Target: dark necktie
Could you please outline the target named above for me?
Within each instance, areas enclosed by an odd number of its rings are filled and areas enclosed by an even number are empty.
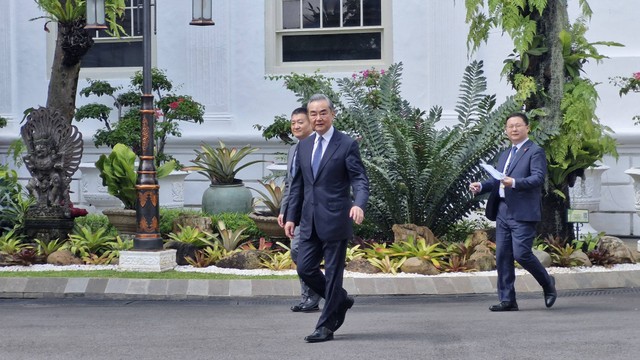
[[[508,171],[515,158],[516,153],[517,151],[517,147],[515,146],[513,146],[511,150],[510,156],[507,161],[504,172],[506,174]]]
[[[320,162],[322,157],[322,153],[323,147],[322,148],[323,139],[321,136],[317,139],[318,143],[313,155],[312,164],[312,170],[314,177],[315,178],[319,168]]]

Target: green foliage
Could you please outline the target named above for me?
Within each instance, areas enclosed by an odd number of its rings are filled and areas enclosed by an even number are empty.
[[[142,72],[138,71],[131,79],[130,87],[127,92],[116,94],[122,87],[116,87],[105,81],[87,79],[90,85],[80,90],[80,95],[87,97],[92,96],[108,96],[112,98],[117,112],[117,122],[112,125],[109,120],[112,109],[102,104],[94,103],[78,107],[75,118],[78,122],[87,119],[96,119],[104,124],[104,128],[96,131],[94,142],[96,146],[106,145],[113,148],[118,142],[131,147],[137,155],[141,155],[141,129],[140,112],[142,89]],[[181,137],[180,122],[203,123],[204,106],[194,100],[191,96],[172,93],[174,86],[166,75],[165,71],[153,68],[152,73],[152,90],[155,94],[154,104],[156,120],[154,129],[156,165],[175,160],[173,156],[164,152],[167,138],[171,136]],[[175,162],[176,169],[180,167],[179,162]]]
[[[184,257],[188,264],[194,267],[198,268],[202,268],[210,266],[215,264],[218,260],[222,258],[221,253],[210,247],[207,247],[203,249],[196,250],[194,254],[195,259],[189,256]],[[215,244],[220,248],[221,248],[219,244]]]
[[[360,245],[354,245],[356,246],[349,247],[347,248],[346,255],[346,261],[347,263],[355,259],[362,258],[366,257],[365,256],[365,252],[360,248]]]
[[[202,212],[199,210],[194,210],[178,208],[167,208],[161,207],[160,210],[159,231],[162,236],[166,238],[173,230],[173,224],[176,219],[181,216],[186,215],[190,215],[203,216]]]
[[[467,259],[463,256],[456,254],[451,254],[441,265],[441,269],[445,272],[468,272],[475,270],[470,268],[467,266]]]
[[[259,212],[260,215],[271,216],[277,216],[279,213],[282,201],[284,187],[284,183],[277,184],[274,179],[266,183],[262,181],[257,181],[262,185],[266,192],[262,191],[258,189],[252,188],[251,189],[257,192],[260,196],[260,198],[254,198],[254,209],[257,204],[261,203],[265,205],[268,210],[263,212]]]
[[[178,225],[180,231],[177,233],[170,233],[168,236],[169,239],[179,242],[192,245],[199,248],[203,248],[207,246],[214,246],[219,239],[218,234],[213,234],[199,229],[194,227],[188,226],[184,226]]]
[[[220,213],[222,214],[211,215],[212,223],[216,225],[219,221],[223,221],[227,229],[235,230],[242,229],[246,229],[242,232],[249,237],[253,238],[257,238],[261,236],[261,232],[257,227],[255,223],[247,214],[239,213]]]
[[[102,154],[95,164],[100,171],[103,186],[107,187],[108,193],[116,197],[122,201],[126,209],[135,209],[137,198],[137,192],[136,187],[137,175],[135,168],[136,154],[127,146],[123,144],[115,144],[112,151],[109,155]],[[163,164],[157,168],[157,178],[161,178],[169,174],[175,167],[175,163],[172,161]]]
[[[489,225],[487,221],[483,219],[470,220],[468,219],[462,219],[454,224],[450,227],[445,235],[441,237],[441,241],[448,243],[464,242],[472,235],[475,230],[481,229],[485,229],[489,227]]]
[[[223,248],[229,252],[234,250],[240,246],[241,244],[248,236],[244,234],[245,228],[240,228],[233,230],[227,227],[223,221],[217,221],[217,227],[220,237],[219,241]]]
[[[7,255],[14,255],[18,253],[28,245],[22,243],[23,237],[13,229],[1,235],[0,236],[0,253]]]
[[[190,161],[196,165],[184,168],[185,171],[195,171],[207,177],[213,185],[222,184],[233,184],[242,181],[235,178],[236,174],[241,170],[249,166],[257,163],[264,162],[263,160],[257,160],[249,161],[241,165],[240,162],[248,155],[258,150],[248,145],[239,148],[229,148],[220,140],[217,149],[207,144],[201,144],[201,150],[195,150],[197,157]]]
[[[407,259],[406,257],[398,258],[392,258],[388,255],[386,255],[382,258],[369,258],[367,259],[370,264],[379,269],[384,273],[397,274],[403,264]]]
[[[636,72],[630,77],[617,76],[610,78],[610,82],[616,86],[620,88],[619,93],[621,97],[631,92],[629,91],[639,93],[640,91],[640,72]],[[640,125],[640,115],[635,115],[633,118],[635,125]]]
[[[110,250],[108,243],[113,241],[113,237],[107,234],[106,233],[106,229],[98,229],[94,231],[90,228],[85,226],[79,226],[77,233],[69,234],[69,241],[65,243],[63,248],[67,249],[80,258],[90,257],[91,253],[99,256]]]
[[[558,237],[549,236],[545,241],[546,241],[549,247],[550,254],[553,264],[562,267],[568,267],[579,266],[583,265],[582,260],[575,258],[571,257],[573,253],[577,250],[575,246],[566,239],[562,239]]]
[[[114,237],[118,234],[117,229],[115,229],[106,216],[102,214],[87,214],[86,216],[78,217],[74,218],[74,225],[75,223],[74,231],[79,231],[78,229],[83,226],[88,228],[95,232],[99,229],[106,229],[105,234]]]
[[[29,208],[37,202],[34,197],[30,195],[26,195],[22,192],[19,192],[11,194],[11,189],[6,193],[0,195],[0,206],[2,207],[0,210],[0,223],[6,228],[11,228],[15,230],[19,233],[22,233],[24,229],[25,217]]]
[[[404,257],[406,258],[417,257],[430,262],[436,267],[440,267],[440,259],[447,255],[446,249],[439,243],[427,245],[425,238],[419,237],[417,240],[410,236],[407,241],[397,242],[393,243],[390,247],[392,254],[389,256],[396,257]]]
[[[8,120],[5,118],[1,116],[0,117],[0,128],[6,127]]]
[[[62,248],[65,242],[60,242],[56,239],[46,242],[38,239],[35,239],[36,248],[37,254],[45,258],[45,260],[48,256]]]
[[[261,264],[266,268],[272,270],[282,270],[291,269],[294,264],[291,258],[291,251],[289,247],[280,242],[277,242],[278,245],[286,251],[282,252],[266,252],[266,258],[261,260]]]
[[[38,7],[47,13],[47,15],[30,19],[34,20],[42,18],[61,23],[70,23],[85,18],[86,14],[86,0],[35,0]],[[105,0],[105,19],[109,28],[107,31],[110,35],[118,37],[120,33],[126,33],[122,26],[117,23],[117,19],[121,17],[124,13],[125,7],[125,0]]]
[[[262,132],[262,135],[265,140],[269,140],[275,138],[277,138],[287,145],[293,145],[294,141],[292,138],[293,134],[291,132],[291,123],[288,117],[284,114],[275,117],[273,122],[267,126],[256,124],[253,125],[254,128]]]

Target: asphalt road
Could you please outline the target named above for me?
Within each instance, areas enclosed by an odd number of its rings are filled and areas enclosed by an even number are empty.
[[[561,292],[556,305],[551,309],[545,309],[541,294],[524,294],[519,298],[520,312],[492,313],[487,308],[496,301],[494,296],[464,296],[358,297],[343,326],[336,334],[334,341],[307,345],[302,338],[312,332],[319,313],[302,314],[289,312],[289,306],[296,300],[291,298],[255,298],[196,301],[124,301],[76,299],[0,300],[0,359],[48,359],[154,359],[377,359],[608,359],[637,359],[640,355],[640,289],[616,289],[612,290]]]

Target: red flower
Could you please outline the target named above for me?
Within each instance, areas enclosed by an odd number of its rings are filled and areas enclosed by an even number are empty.
[[[633,74],[633,76],[636,80],[640,80],[640,72],[637,72]]]
[[[169,107],[174,110],[178,108],[179,104],[179,102],[173,102],[169,104]]]

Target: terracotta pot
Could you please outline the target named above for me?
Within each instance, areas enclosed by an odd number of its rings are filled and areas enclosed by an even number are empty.
[[[120,234],[126,234],[135,235],[137,231],[136,214],[135,210],[119,208],[110,208],[102,211],[104,215],[108,217],[110,223],[117,229]]]

